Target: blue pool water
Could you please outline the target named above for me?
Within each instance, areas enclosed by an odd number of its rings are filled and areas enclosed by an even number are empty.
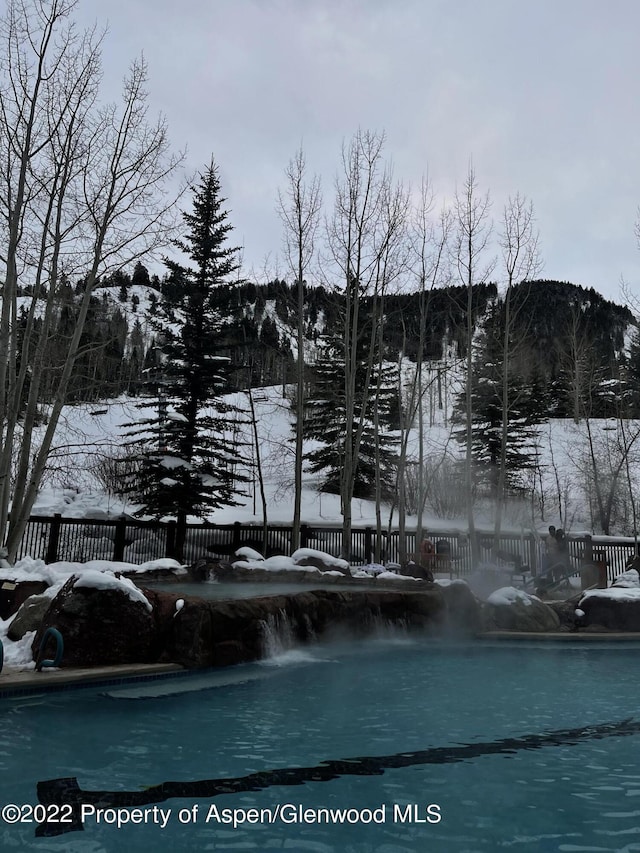
[[[405,853],[417,851],[640,851],[640,726],[619,726],[627,717],[640,721],[636,673],[639,648],[631,644],[446,644],[386,638],[353,646],[325,646],[302,652],[290,652],[275,661],[174,680],[175,696],[167,682],[76,691],[3,701],[0,735],[0,790],[2,803],[37,804],[37,791],[63,790],[54,780],[73,778],[87,799],[101,791],[105,818],[112,820],[125,800],[152,820],[154,807],[170,811],[165,828],[155,823],[122,826],[100,823],[87,811],[84,831],[36,838],[33,824],[0,825],[0,849],[62,851],[293,851],[299,853]],[[350,819],[362,816],[367,823],[293,822],[307,808],[307,821],[322,809],[351,809]],[[219,821],[233,813],[261,817],[262,823],[233,825]],[[236,793],[219,793],[224,785]]]

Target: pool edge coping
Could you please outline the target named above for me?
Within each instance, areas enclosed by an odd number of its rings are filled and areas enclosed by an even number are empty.
[[[86,688],[124,686],[174,678],[186,678],[209,672],[218,672],[229,667],[186,668],[174,663],[108,665],[89,668],[63,668],[47,672],[37,672],[33,670],[13,670],[6,668],[0,675],[0,699],[14,698]],[[541,644],[549,642],[575,642],[587,644],[591,642],[640,642],[640,632],[539,632],[487,631],[477,633],[473,639],[481,641],[535,641]]]
[[[564,642],[576,641],[581,642],[617,642],[640,641],[640,632],[626,632],[602,631],[588,632],[576,631],[532,632],[506,631],[489,631],[478,633],[475,639],[482,640],[535,640],[545,642],[559,641]]]
[[[66,691],[76,689],[126,685],[183,676],[202,671],[187,669],[178,664],[169,663],[165,664],[135,664],[102,666],[87,668],[66,668],[48,672],[37,672],[33,670],[17,670],[5,669],[0,676],[0,700],[10,698]]]

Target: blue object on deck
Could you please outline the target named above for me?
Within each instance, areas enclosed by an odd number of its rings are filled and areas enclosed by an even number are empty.
[[[55,667],[59,666],[63,655],[64,647],[62,635],[58,629],[50,627],[46,629],[42,638],[38,654],[38,659],[36,663],[36,670],[40,671],[45,667]],[[47,641],[49,637],[53,637],[56,642],[56,651],[54,659],[41,659]]]

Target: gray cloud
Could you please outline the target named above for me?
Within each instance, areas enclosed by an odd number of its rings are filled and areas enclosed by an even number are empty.
[[[286,164],[302,140],[310,169],[322,175],[325,197],[329,199],[342,144],[358,127],[387,131],[387,152],[394,160],[396,177],[416,185],[427,170],[441,199],[451,199],[472,157],[481,190],[490,190],[496,218],[507,196],[519,191],[534,201],[547,276],[589,285],[618,300],[621,273],[640,292],[640,258],[633,232],[640,190],[636,148],[639,125],[634,88],[640,72],[637,34],[640,29],[640,5],[634,0],[568,0],[530,4],[491,0],[212,0],[81,0],[78,14],[83,24],[109,17],[110,31],[105,43],[105,91],[113,97],[129,61],[143,50],[149,64],[152,107],[165,112],[176,147],[188,145],[188,168],[200,169],[213,153],[220,166],[224,190],[247,264],[260,266],[265,256],[280,250],[280,227],[274,205]]]

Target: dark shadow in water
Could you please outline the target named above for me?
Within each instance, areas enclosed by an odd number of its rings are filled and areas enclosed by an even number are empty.
[[[445,764],[471,760],[487,755],[510,755],[522,750],[532,750],[553,746],[575,745],[584,741],[601,739],[613,736],[628,736],[640,733],[640,723],[630,718],[623,721],[502,739],[494,741],[439,747],[385,756],[357,757],[324,761],[313,767],[267,770],[240,777],[184,782],[166,782],[137,791],[81,791],[75,776],[42,781],[37,784],[37,796],[42,805],[71,805],[74,819],[69,823],[42,823],[35,832],[37,836],[55,835],[83,828],[80,816],[80,804],[91,804],[98,808],[141,807],[164,802],[172,798],[212,798],[218,795],[260,791],[273,786],[300,785],[309,782],[327,782],[343,776],[369,776],[382,775],[385,770],[425,764]]]

